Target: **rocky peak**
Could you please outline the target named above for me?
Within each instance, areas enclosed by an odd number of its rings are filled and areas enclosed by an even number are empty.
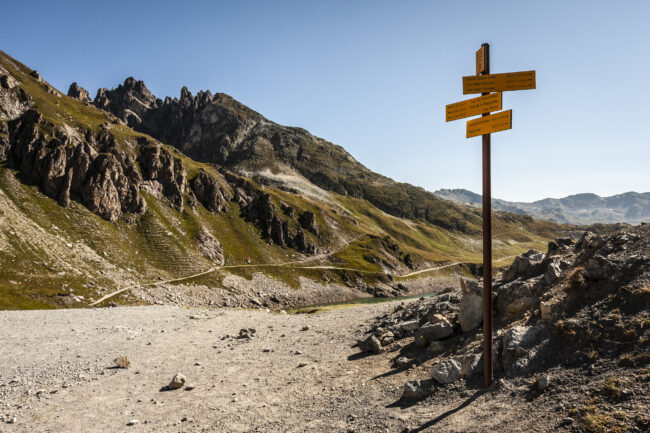
[[[97,107],[105,110],[111,112],[130,126],[135,127],[141,124],[143,115],[151,109],[162,105],[162,101],[156,98],[149,90],[146,86],[143,81],[136,80],[132,77],[128,77],[123,84],[112,90],[104,88],[99,88],[93,103]]]
[[[90,103],[93,101],[90,97],[89,92],[85,89],[83,87],[79,86],[77,82],[73,82],[70,86],[68,90],[67,95],[74,98],[86,103]]]

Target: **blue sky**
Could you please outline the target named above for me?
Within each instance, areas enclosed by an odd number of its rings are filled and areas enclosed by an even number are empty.
[[[143,80],[158,97],[178,96],[184,84],[194,93],[202,89],[227,93],[278,123],[304,128],[347,149],[359,161],[382,174],[432,190],[440,188],[465,188],[481,192],[480,138],[465,139],[465,121],[444,123],[444,105],[469,98],[462,95],[461,76],[474,74],[474,54],[482,42],[490,42],[492,73],[536,69],[537,90],[504,93],[504,109],[513,109],[513,130],[493,134],[493,196],[510,200],[530,200],[586,192],[608,195],[629,191],[650,191],[650,1],[309,1],[214,1],[8,2],[2,4],[1,49],[39,72],[63,92],[75,80],[94,94],[99,87],[114,87],[130,75]]]

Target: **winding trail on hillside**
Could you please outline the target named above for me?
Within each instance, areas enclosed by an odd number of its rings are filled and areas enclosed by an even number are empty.
[[[141,283],[127,286],[123,288],[108,294],[104,296],[98,300],[91,303],[90,306],[95,306],[104,301],[108,299],[126,291],[133,288],[151,285],[167,283],[180,281],[201,276],[212,272],[217,269],[214,267],[209,268],[209,269],[199,273],[192,275],[174,279],[164,280],[160,280],[152,282],[146,283]]]
[[[223,269],[228,269],[260,267],[282,267],[295,269],[326,270],[340,270],[356,272],[367,274],[373,274],[379,272],[345,267],[340,267],[329,265],[299,266],[292,266],[307,263],[328,257],[344,249],[351,243],[359,239],[361,235],[346,242],[336,249],[330,252],[325,253],[299,260],[280,263],[256,264],[243,264],[215,266],[198,273],[182,277],[165,280],[158,280],[150,282],[130,285],[112,292],[89,304],[90,307],[95,306],[115,296],[134,288],[169,283],[178,282],[198,277]],[[394,278],[401,279],[410,277],[433,271],[436,271],[457,266],[463,264],[460,262],[455,262],[446,265],[431,267],[411,272],[407,274],[394,276]],[[502,260],[515,256],[506,256],[495,260]]]
[[[291,266],[289,265],[300,262],[289,262],[277,264],[254,264],[228,265],[213,267],[199,273],[174,279],[162,280],[158,280],[151,282],[130,285],[110,293],[95,301],[89,304],[89,306],[95,306],[106,300],[133,288],[161,284],[177,282],[205,275],[220,269],[246,268],[255,267],[283,267],[297,269],[306,269],[343,270],[370,274],[378,272],[352,268],[332,266],[330,265],[308,266]],[[455,266],[460,264],[460,262],[458,262],[437,267],[433,267],[424,269],[400,276],[395,276],[395,278],[404,278],[431,271],[439,270]]]
[[[441,266],[428,268],[416,271],[406,274],[398,276],[395,276],[395,278],[405,278],[424,273],[431,271],[435,271],[447,268],[456,266],[461,264],[461,262],[455,262],[453,263]]]
[[[299,269],[334,269],[355,271],[365,273],[371,273],[368,271],[360,270],[352,268],[348,268],[328,266],[313,266],[309,267],[289,266],[296,264],[307,263],[326,258],[343,250],[350,244],[360,239],[364,235],[360,235],[344,242],[332,251],[308,257],[301,260],[292,261],[275,264],[250,264],[228,265],[215,266],[196,274],[167,280],[157,280],[152,282],[135,284],[124,287],[108,294],[89,304],[90,307],[95,306],[108,299],[134,288],[139,287],[176,282],[198,277],[205,275],[220,269],[246,268],[253,267],[291,267]]]

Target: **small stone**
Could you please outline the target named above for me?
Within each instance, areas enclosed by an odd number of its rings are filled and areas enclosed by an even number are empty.
[[[185,376],[180,373],[177,373],[172,379],[168,386],[167,387],[168,390],[173,390],[181,388],[185,385],[186,381],[186,380]]]
[[[196,388],[194,387],[196,387],[194,383],[191,383],[187,385],[184,389],[186,391],[190,391],[194,389]]]
[[[550,376],[547,374],[543,374],[537,377],[537,388],[539,391],[543,391],[547,389],[550,383]]]
[[[128,369],[130,366],[130,361],[126,356],[122,356],[117,358],[113,361],[116,367],[122,369]]]
[[[570,417],[564,417],[561,422],[561,425],[570,425],[574,423],[574,419]]]
[[[306,325],[302,327],[301,330],[302,331],[307,331],[311,329],[309,325]]]
[[[306,366],[309,364],[306,362],[302,362],[298,364],[298,368],[301,368]]]
[[[137,419],[133,419],[126,423],[128,424],[125,425],[129,426],[133,426],[139,424],[139,420]]]
[[[294,353],[296,354],[294,355],[302,355],[303,353],[302,351],[298,350],[297,349]]]
[[[405,367],[409,362],[408,358],[404,357],[400,357],[396,360],[395,365],[398,367]]]

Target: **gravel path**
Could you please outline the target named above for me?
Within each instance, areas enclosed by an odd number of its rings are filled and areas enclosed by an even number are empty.
[[[432,431],[483,431],[503,424],[503,418],[489,416],[496,407],[506,405],[495,398],[473,397],[470,405],[453,399],[435,406],[429,404],[407,405],[399,404],[402,386],[407,380],[428,377],[428,371],[418,367],[395,372],[389,366],[396,352],[363,357],[351,345],[374,316],[395,308],[394,302],[345,308],[312,315],[288,315],[268,313],[261,310],[211,309],[188,309],[166,306],[68,310],[0,312],[0,432],[139,432],[349,432],[399,432],[410,429],[428,428]],[[192,390],[161,391],[179,371],[196,387]],[[129,369],[109,369],[117,356],[127,356],[132,364]],[[235,338],[242,328],[255,328],[253,338]],[[126,426],[132,420],[138,420],[134,426]]]

